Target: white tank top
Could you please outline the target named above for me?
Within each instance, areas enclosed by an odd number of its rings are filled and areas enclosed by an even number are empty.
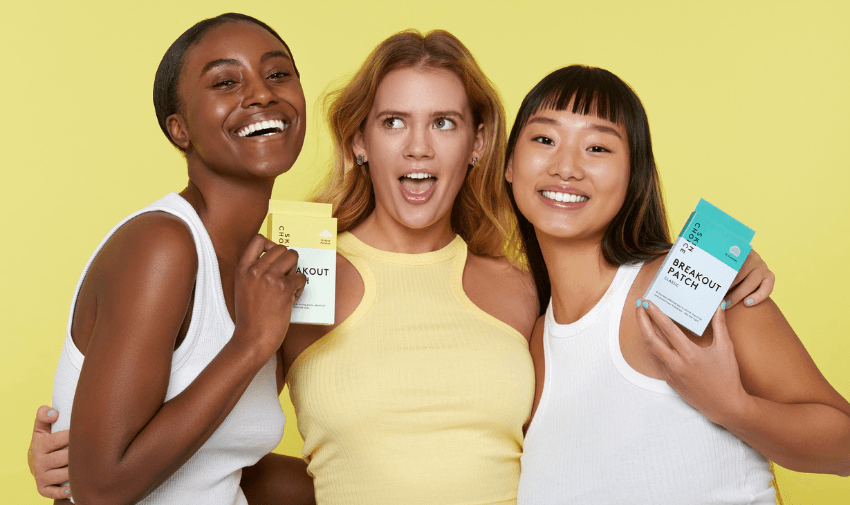
[[[246,500],[239,486],[242,468],[253,464],[276,447],[282,437],[285,419],[278,399],[276,380],[276,355],[258,373],[225,420],[196,453],[166,481],[139,503],[184,505],[192,503],[231,505],[247,505]],[[230,339],[235,328],[225,304],[217,259],[212,243],[200,219],[191,205],[174,192],[158,201],[126,218],[108,233],[88,261],[74,291],[64,343],[54,381],[53,405],[61,414],[52,431],[69,429],[73,399],[84,357],[76,347],[71,336],[71,325],[78,294],[86,274],[97,254],[109,238],[126,222],[142,213],[156,211],[166,212],[183,220],[191,231],[199,258],[191,322],[185,338],[173,354],[170,377],[165,400],[170,400],[184,390],[210,362]]]
[[[722,427],[714,424],[683,400],[666,382],[644,376],[630,367],[622,356],[619,343],[619,332],[621,315],[627,295],[640,268],[640,264],[620,267],[609,289],[593,309],[575,323],[563,325],[555,322],[550,302],[545,318],[544,336],[545,376],[542,397],[525,439],[518,495],[518,505],[556,504],[593,505],[774,504],[775,496],[769,462],[757,452]]]

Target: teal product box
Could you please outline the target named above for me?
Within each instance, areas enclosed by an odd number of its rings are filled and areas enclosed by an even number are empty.
[[[750,244],[755,232],[705,200],[701,198],[645,293],[644,299],[651,301],[673,320],[697,335],[702,336],[715,311],[719,307],[741,267],[752,248]]]

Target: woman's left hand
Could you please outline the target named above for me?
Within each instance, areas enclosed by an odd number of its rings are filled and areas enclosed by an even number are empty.
[[[743,387],[733,345],[727,329],[724,310],[718,309],[712,319],[713,341],[708,347],[701,347],[690,341],[680,328],[656,306],[650,302],[644,301],[648,306],[647,310],[642,305],[636,308],[636,317],[639,328],[650,349],[663,364],[664,380],[680,394],[684,400],[714,422],[721,425],[739,410],[744,408],[749,397]]]
[[[727,310],[744,299],[744,305],[750,307],[758,304],[767,299],[774,289],[775,281],[775,275],[756,251],[752,249],[731,285],[730,289],[725,298]]]

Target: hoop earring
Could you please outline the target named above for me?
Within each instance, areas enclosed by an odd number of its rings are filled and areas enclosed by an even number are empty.
[[[359,166],[363,166],[364,164],[364,159],[363,155],[358,155],[356,159],[356,164]]]
[[[474,168],[476,165],[478,161],[478,159],[477,157],[473,157],[472,160],[472,167]]]

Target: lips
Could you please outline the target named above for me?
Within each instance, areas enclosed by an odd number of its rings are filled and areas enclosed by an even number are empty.
[[[400,183],[404,189],[413,194],[418,195],[424,194],[427,191],[436,183],[437,179],[432,174],[425,172],[414,172],[405,175],[399,178]]]
[[[274,119],[270,120],[262,120],[251,123],[236,130],[235,134],[239,137],[243,137],[270,136],[281,133],[289,126],[289,123],[279,119]]]
[[[424,171],[415,171],[406,174],[399,178],[399,186],[404,197],[411,203],[424,203],[432,194],[438,179],[431,173]]]
[[[586,196],[573,193],[569,193],[556,191],[548,191],[544,190],[539,193],[545,198],[563,203],[578,203],[585,202],[590,198]]]
[[[542,202],[551,207],[560,209],[573,210],[579,209],[585,206],[590,199],[590,197],[573,188],[568,188],[557,186],[548,186],[537,191]]]

